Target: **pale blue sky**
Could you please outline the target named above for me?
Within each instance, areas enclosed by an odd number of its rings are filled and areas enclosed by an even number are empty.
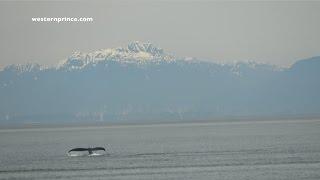
[[[137,40],[150,42],[177,56],[189,56],[208,59],[213,61],[228,62],[242,60],[249,60],[287,66],[300,59],[320,55],[320,2],[254,2],[172,1],[112,1],[102,2],[82,1],[80,2],[0,2],[0,17],[1,21],[0,36],[0,50],[1,56],[0,67],[15,63],[37,62],[41,64],[52,65],[56,64],[76,50],[87,52],[97,49],[124,46],[129,42]],[[94,23],[35,23],[31,21],[31,17],[61,17],[59,16],[82,17],[94,17]]]

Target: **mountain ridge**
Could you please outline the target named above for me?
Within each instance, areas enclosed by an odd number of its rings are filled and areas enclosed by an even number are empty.
[[[315,57],[305,60],[299,61],[289,68],[280,68],[273,65],[251,62],[240,62],[232,64],[222,64],[204,61],[193,58],[185,58],[175,57],[166,53],[163,49],[156,47],[150,43],[133,42],[124,48],[117,48],[100,50],[89,53],[75,53],[68,58],[60,65],[53,67],[45,67],[36,64],[16,65],[9,66],[0,71],[0,121],[8,122],[17,121],[48,121],[52,122],[59,121],[106,121],[116,122],[121,121],[154,120],[161,121],[169,119],[187,120],[212,119],[226,117],[257,117],[284,116],[315,115],[320,117],[320,83],[318,77],[320,77],[320,57]],[[149,54],[147,56],[141,52]]]

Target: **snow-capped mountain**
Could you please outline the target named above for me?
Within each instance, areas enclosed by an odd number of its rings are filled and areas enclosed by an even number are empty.
[[[138,41],[130,43],[125,47],[111,48],[107,49],[103,49],[89,53],[75,52],[68,58],[64,61],[59,64],[58,68],[69,69],[69,70],[76,69],[81,69],[91,65],[95,65],[103,61],[117,61],[121,63],[128,63],[143,64],[152,62],[167,61],[173,61],[174,57],[164,52],[163,49],[157,47],[150,43],[142,43]]]
[[[87,53],[79,52],[74,53],[56,67],[44,67],[36,64],[18,65],[9,66],[0,71],[0,121],[93,121],[100,120],[104,121],[165,120],[191,120],[236,117],[265,117],[320,116],[320,80],[320,57],[316,57],[299,61],[289,68],[281,68],[271,65],[252,62],[242,62],[231,64],[222,64],[205,61],[200,61],[195,58],[188,58],[176,57],[149,43],[132,42],[125,47],[105,49]]]

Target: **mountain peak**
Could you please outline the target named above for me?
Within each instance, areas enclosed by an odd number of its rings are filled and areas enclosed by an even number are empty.
[[[141,42],[137,41],[135,41],[130,43],[129,43],[127,47],[128,50],[132,52],[138,53],[139,52],[145,52],[149,53],[153,55],[160,55],[164,54],[164,52],[162,48],[159,48],[148,42],[146,43]]]
[[[59,67],[66,67],[69,69],[78,69],[99,61],[118,61],[122,63],[143,63],[151,61],[169,61],[174,60],[174,57],[165,53],[162,48],[157,47],[149,42],[145,42],[133,41],[125,47],[103,49],[96,51],[88,53],[79,52],[79,51],[74,52],[71,56],[69,56],[67,60],[61,63]]]

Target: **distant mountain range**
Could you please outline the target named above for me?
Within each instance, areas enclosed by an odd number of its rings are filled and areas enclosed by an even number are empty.
[[[89,53],[76,52],[56,67],[43,67],[37,64],[14,65],[8,66],[0,71],[0,122],[50,122],[105,121],[110,122],[143,120],[150,121],[187,120],[196,120],[241,117],[255,117],[259,118],[278,117],[320,117],[320,57],[315,57],[297,62],[289,68],[281,68],[266,64],[261,64],[252,62],[228,64],[222,64],[199,60],[195,58],[178,58],[168,54],[161,49],[149,43],[132,42],[125,48],[104,49]]]

